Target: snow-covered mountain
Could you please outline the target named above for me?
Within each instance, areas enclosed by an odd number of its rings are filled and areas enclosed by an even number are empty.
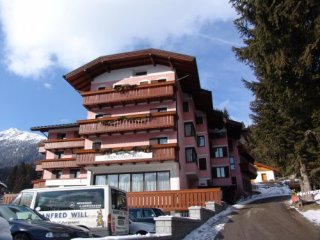
[[[19,129],[11,128],[0,132],[0,168],[10,167],[22,162],[29,163],[41,158],[38,152],[38,143],[46,138],[37,134],[36,134],[18,130]]]

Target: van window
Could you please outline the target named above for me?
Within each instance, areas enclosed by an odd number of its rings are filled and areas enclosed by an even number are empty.
[[[31,204],[33,197],[34,193],[32,192],[23,192],[21,196],[21,199],[19,205],[21,205],[29,207],[31,206]]]
[[[112,207],[112,209],[119,210],[127,210],[127,203],[126,194],[123,192],[119,191],[115,189],[111,189]]]
[[[70,190],[62,191],[42,192],[38,192],[35,205],[35,209],[39,211],[48,211],[71,210],[81,210],[96,209],[100,209],[104,208],[104,189],[87,189],[85,190]]]

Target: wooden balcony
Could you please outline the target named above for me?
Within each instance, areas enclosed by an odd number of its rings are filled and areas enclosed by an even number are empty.
[[[154,161],[176,161],[176,152],[177,144],[158,144],[156,145],[152,145],[150,150],[147,150],[151,153],[151,158],[130,159],[130,157],[126,159],[110,160],[101,161],[101,160],[97,161],[96,158],[98,156],[102,156],[107,155],[112,153],[104,153],[109,150],[105,149],[97,150],[80,150],[76,151],[77,155],[76,160],[77,165],[95,165],[99,164],[106,165],[113,164],[134,163],[143,162],[148,163]],[[113,152],[122,151],[126,151],[135,150],[131,146],[130,148],[112,149]],[[148,146],[143,146],[140,148],[145,148]]]
[[[84,139],[82,138],[72,138],[68,139],[51,139],[44,142],[44,148],[47,150],[58,149],[77,148],[84,148]]]
[[[32,180],[33,186],[33,188],[44,188],[45,186],[45,181],[47,180],[42,179],[38,179],[33,181]]]
[[[113,117],[97,119],[82,120],[78,121],[79,125],[80,125],[79,132],[80,135],[100,134],[104,133],[105,134],[119,133],[143,130],[147,130],[147,131],[155,129],[175,128],[176,111],[172,111],[170,112],[164,112],[145,114],[140,114],[127,116]]]
[[[128,192],[128,204],[130,208],[154,207],[163,209],[165,212],[172,211],[186,211],[191,206],[205,206],[205,202],[212,201],[221,204],[221,192],[219,188],[211,188],[209,189],[199,189],[177,190],[160,191],[140,192]]]
[[[255,179],[257,176],[257,171],[256,167],[252,164],[248,162],[242,162],[241,164],[240,162],[240,167],[241,171],[248,175],[250,178],[251,179]]]
[[[89,109],[94,107],[109,106],[124,104],[134,103],[148,101],[158,100],[173,99],[174,97],[174,83],[172,80],[171,82],[157,83],[137,86],[133,87],[129,85],[125,85],[119,90],[113,89],[109,89],[94,91],[86,92],[81,94],[83,98],[83,105]]]
[[[63,159],[63,158],[61,159],[49,159],[43,160],[41,161],[42,169],[48,169],[65,168],[74,168],[78,167],[77,163],[75,158],[67,158]]]

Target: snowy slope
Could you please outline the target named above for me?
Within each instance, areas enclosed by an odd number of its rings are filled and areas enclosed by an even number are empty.
[[[36,134],[18,130],[19,129],[11,128],[0,132],[0,168],[10,167],[22,162],[28,163],[33,162],[37,159],[41,158],[38,152],[38,143],[46,138],[37,134]]]

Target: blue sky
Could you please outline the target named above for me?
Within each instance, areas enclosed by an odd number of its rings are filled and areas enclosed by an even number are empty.
[[[232,119],[243,122],[247,125],[251,123],[249,105],[253,98],[251,92],[244,87],[240,79],[254,80],[254,75],[248,67],[237,61],[234,54],[231,50],[232,46],[241,46],[242,42],[233,24],[236,15],[228,1],[218,0],[163,0],[159,1],[141,0],[67,0],[0,0],[0,107],[1,111],[0,126],[0,131],[13,127],[28,131],[34,126],[57,124],[73,122],[86,117],[85,109],[81,106],[81,97],[61,76],[99,56],[147,48],[157,48],[189,55],[196,56],[202,88],[212,91],[214,107],[220,109],[227,108]]]

